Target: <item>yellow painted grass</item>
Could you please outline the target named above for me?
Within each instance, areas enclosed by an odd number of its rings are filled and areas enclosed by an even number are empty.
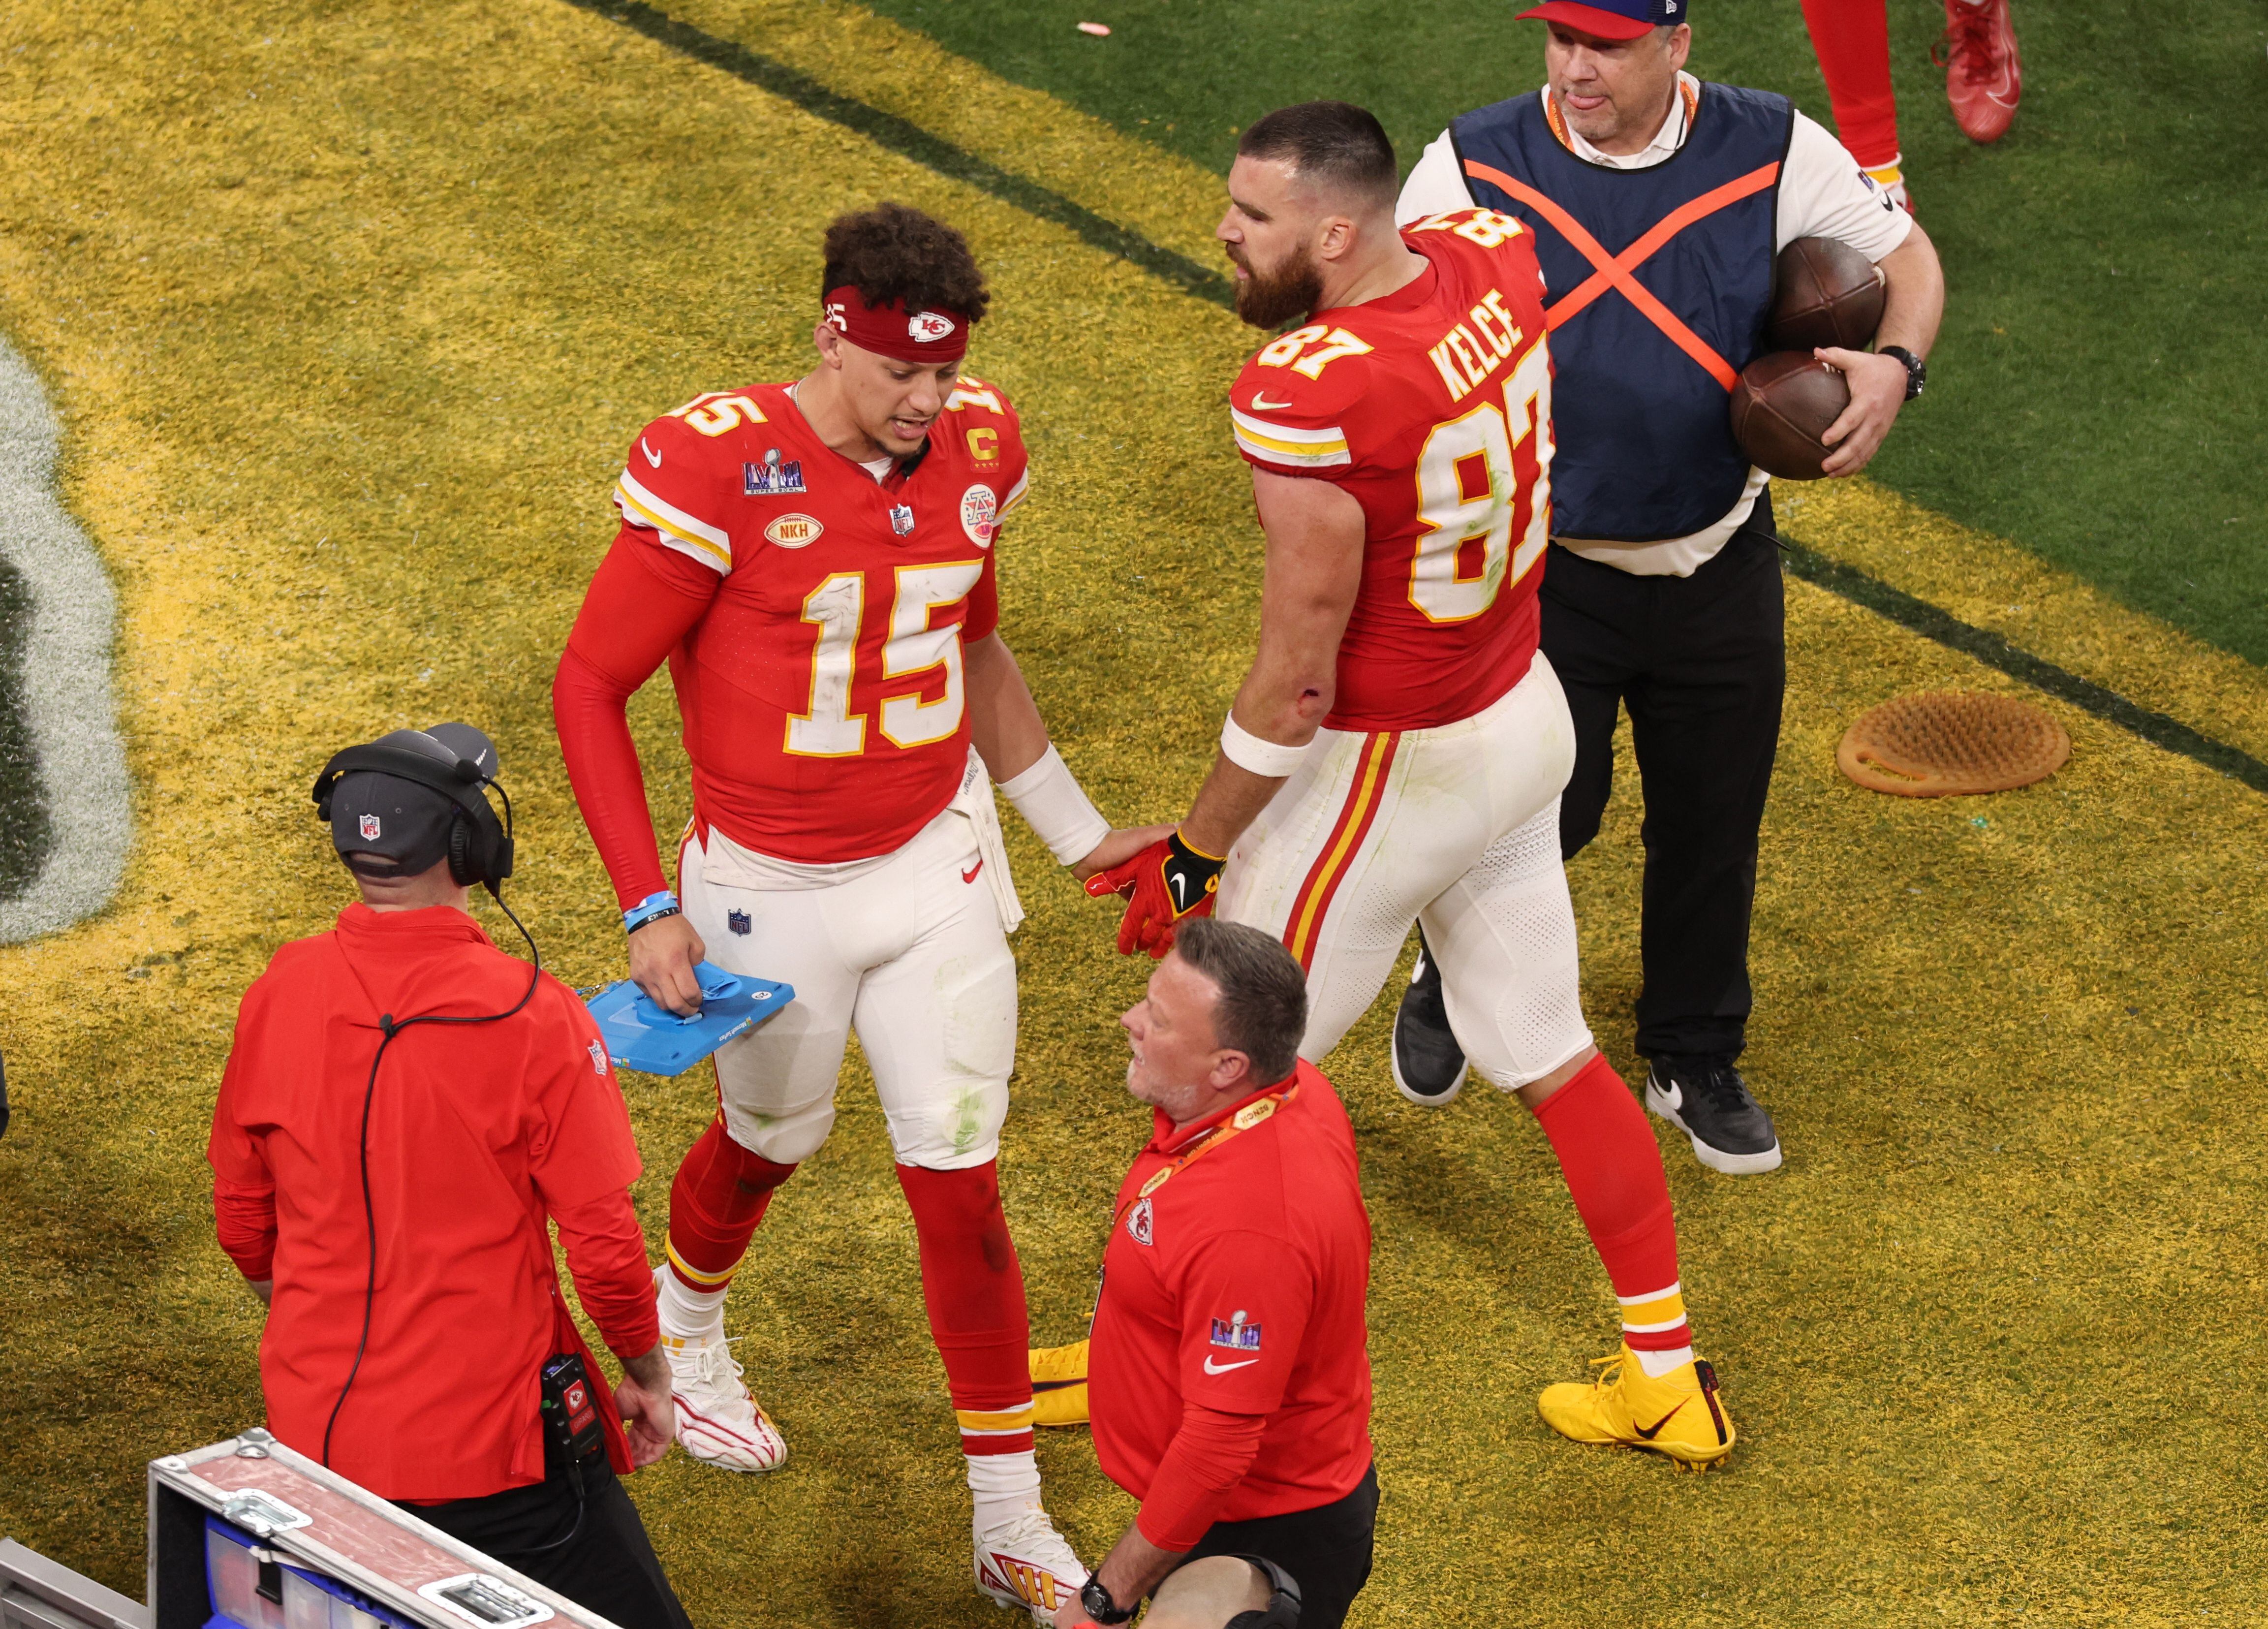
[[[1035,494],[1002,546],[1011,637],[1069,754],[1108,809],[1153,815],[1191,791],[1240,667],[1254,616],[1255,538],[1221,391],[1248,341],[1224,313],[603,20],[547,0],[359,6],[128,4],[101,13],[31,0],[0,17],[0,321],[51,381],[66,423],[66,496],[109,560],[122,593],[120,696],[137,787],[139,842],[118,904],[70,934],[0,952],[0,1033],[20,1109],[0,1147],[0,1527],[124,1588],[141,1566],[139,1462],[255,1419],[257,1317],[210,1237],[200,1152],[235,996],[280,939],[318,929],[344,892],[304,800],[336,745],[410,722],[462,716],[500,741],[525,822],[519,896],[554,966],[578,983],[616,971],[618,932],[549,734],[547,678],[582,585],[610,531],[605,492],[638,424],[694,390],[788,375],[801,367],[817,276],[816,235],[836,210],[895,195],[964,225],[991,269],[999,311],[975,359],[1020,399],[1035,449]],[[1992,800],[1926,803],[1873,798],[1834,773],[1832,747],[1854,711],[1893,690],[2017,687],[1800,584],[1791,586],[1794,677],[1757,914],[1759,1015],[1750,1062],[1791,1148],[1772,1179],[1732,1182],[1701,1173],[1672,1139],[1689,1302],[1745,1442],[1733,1471],[1677,1479],[1663,1465],[1559,1443],[1531,1400],[1611,1339],[1611,1303],[1546,1149],[1517,1107],[1488,1093],[1425,1112],[1390,1092],[1381,1009],[1332,1060],[1364,1137],[1375,1221],[1381,1569],[1356,1620],[1365,1625],[2228,1621],[2264,1605],[2250,1536],[2263,1482],[2252,1308],[2260,1293],[2264,1080],[2256,902],[2268,804],[2233,783],[2059,707],[2077,743],[2053,780]],[[674,1459],[636,1492],[697,1621],[711,1625],[976,1625],[952,1419],[879,1116],[855,1066],[829,1148],[784,1193],[734,1294],[740,1351],[794,1447],[785,1471],[746,1481]],[[1108,949],[1108,913],[1080,898],[1014,826],[1032,920],[1021,936],[1024,1031],[1005,1180],[1043,1339],[1078,1331],[1108,1188],[1144,1131],[1117,1087],[1114,1018],[1142,977]],[[1069,152],[1098,179],[1078,195],[1197,253],[1204,188],[1176,162],[946,63],[956,94],[924,122],[1005,161]],[[1626,798],[1573,873],[1602,1036],[1622,1063],[1635,976],[1636,831]],[[930,83],[919,40],[823,4],[762,48],[886,100]],[[633,1084],[633,1113],[652,1169],[637,1190],[658,1237],[668,1174],[708,1111],[706,1075]],[[1043,1443],[1052,1505],[1090,1554],[1126,1520],[1080,1434]],[[637,704],[665,825],[683,806],[665,684]],[[1797,529],[1862,564],[1877,528],[1855,510]],[[786,28],[784,8],[703,14]]]

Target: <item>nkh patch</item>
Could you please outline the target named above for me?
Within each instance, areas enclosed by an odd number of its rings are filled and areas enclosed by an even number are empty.
[[[359,815],[358,824],[359,835],[362,839],[373,841],[379,839],[381,834],[381,822],[379,815],[369,814]]]
[[[1262,1325],[1247,1322],[1248,1313],[1240,1308],[1227,1321],[1216,1317],[1211,1320],[1210,1345],[1238,1351],[1256,1352],[1262,1345]]]
[[[1145,1198],[1138,1200],[1129,1217],[1127,1229],[1128,1235],[1138,1243],[1148,1247],[1153,1243],[1153,1213],[1151,1200]]]
[[[601,1041],[593,1040],[588,1044],[587,1050],[591,1058],[594,1073],[602,1077],[607,1073],[608,1056]]]
[[[727,919],[728,931],[736,935],[747,936],[752,932],[752,922],[750,915],[747,911],[735,909],[728,911]]]

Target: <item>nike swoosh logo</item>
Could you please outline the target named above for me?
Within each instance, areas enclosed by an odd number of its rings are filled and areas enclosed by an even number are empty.
[[[983,867],[984,861],[981,857],[976,866],[961,874],[964,884],[972,883]]]
[[[1255,1364],[1260,1360],[1246,1360],[1226,1364],[1218,1364],[1214,1359],[1208,1355],[1203,1366],[1204,1373],[1211,1375],[1219,1375]]]
[[[642,437],[640,446],[651,466],[658,469],[662,461],[661,455],[652,450]]]
[[[1279,402],[1270,402],[1262,394],[1256,393],[1251,400],[1251,407],[1256,410],[1281,410],[1289,409],[1295,404],[1288,401]]]
[[[1683,1406],[1682,1403],[1651,1427],[1634,1427],[1641,1439],[1650,1441],[1673,1419]]]

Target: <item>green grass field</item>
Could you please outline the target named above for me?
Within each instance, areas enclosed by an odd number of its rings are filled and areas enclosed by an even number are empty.
[[[129,1],[101,13],[34,0],[0,16],[0,328],[47,380],[65,427],[62,490],[116,582],[137,845],[119,898],[68,932],[0,950],[0,1038],[18,1113],[0,1148],[0,1530],[137,1596],[143,1462],[256,1421],[258,1309],[212,1242],[202,1149],[236,998],[279,940],[320,929],[344,902],[305,788],[336,746],[401,725],[464,717],[500,742],[524,829],[517,891],[549,963],[576,983],[618,972],[610,897],[576,818],[549,729],[549,673],[611,529],[606,491],[644,418],[704,388],[784,376],[803,365],[820,230],[836,212],[885,195],[961,224],[998,295],[973,365],[1022,407],[1035,493],[1001,554],[1005,624],[1068,756],[1106,808],[1127,819],[1180,805],[1207,763],[1256,605],[1256,535],[1233,452],[1219,421],[1251,335],[1076,230],[559,0]],[[1791,1150],[1769,1179],[1722,1179],[1665,1141],[1701,1343],[1724,1375],[1744,1441],[1731,1467],[1701,1478],[1555,1439],[1534,1415],[1542,1386],[1609,1348],[1607,1290],[1546,1146],[1509,1101],[1420,1111],[1392,1092],[1375,1011],[1329,1060],[1361,1135],[1378,1242],[1372,1318],[1385,1489],[1378,1568],[1359,1625],[2250,1623],[2268,1615],[2256,1532],[2268,1459],[2251,1301],[2257,1297],[2268,1139],[2259,898],[2268,799],[2081,710],[2047,701],[2077,744],[2048,782],[1992,800],[1883,800],[1833,767],[1849,719],[1885,696],[1955,686],[2037,693],[1805,581],[1792,582],[1788,733],[1768,820],[1750,1064]],[[2116,459],[2087,456],[2088,419],[2126,376],[2080,368],[2039,313],[2082,298],[2076,270],[2036,247],[2066,217],[2043,195],[2020,237],[2007,173],[2058,174],[2091,199],[2159,209],[2180,165],[2224,154],[2215,229],[2258,220],[2234,115],[2187,127],[2155,99],[2219,84],[2221,56],[2174,72],[2120,8],[2035,17],[2043,55],[2011,145],[1915,166],[1925,214],[1972,288],[2009,290],[2010,354],[1949,329],[1943,394],[1901,430],[1892,490],[1864,484],[1800,495],[1795,537],[2234,747],[2268,756],[2268,689],[2237,630],[2175,613],[2089,556],[2058,514],[2155,514],[2129,542],[2210,555],[2168,519],[2249,490],[2212,452],[2258,401],[2251,330],[2227,342],[2191,307],[2128,311],[2087,330],[2103,351],[2154,322],[2196,335],[2210,388],[2133,413]],[[1002,1624],[966,1580],[965,1506],[943,1377],[931,1348],[880,1117],[855,1063],[834,1140],[784,1191],[729,1312],[753,1379],[795,1445],[788,1468],[758,1481],[673,1458],[633,1485],[663,1556],[703,1625]],[[843,4],[689,0],[676,13],[955,149],[1211,264],[1207,247],[1226,132],[1259,85],[1390,101],[1398,133],[1435,123],[1483,76],[1462,43],[1423,82],[1402,23],[1349,47],[1349,12],[1300,14],[1336,45],[1299,57],[1226,58],[1206,45],[1215,13],[1159,0],[1089,0],[1137,48],[1091,84],[972,0],[900,18]],[[1011,844],[1033,918],[1019,937],[1023,1031],[1003,1174],[1044,1340],[1077,1333],[1113,1181],[1145,1131],[1120,1087],[1115,1021],[1145,970],[1111,954],[1108,912],[1085,901],[1012,821]],[[1625,798],[1572,873],[1594,1023],[1626,1067],[1636,977],[1636,814]],[[676,1156],[708,1113],[709,1080],[630,1082],[647,1168],[636,1191],[657,1241]],[[1051,1507],[1090,1552],[1130,1513],[1080,1432],[1046,1439]],[[638,698],[635,722],[666,824],[683,813],[665,682]],[[1796,73],[1794,12],[1727,1],[1748,59]],[[1930,485],[1929,448],[2005,465],[2004,511]],[[2033,402],[2064,465],[1991,453],[2029,433],[1962,392]],[[2241,43],[2235,9],[2198,6],[2184,37]],[[2080,150],[2180,134],[2190,159]],[[2257,254],[2213,309],[2257,310]],[[1204,147],[1179,107],[1221,95]],[[2067,129],[2060,172],[2022,144]]]

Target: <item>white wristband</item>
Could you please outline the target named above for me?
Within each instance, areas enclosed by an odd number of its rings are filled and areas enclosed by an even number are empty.
[[[1084,792],[1052,743],[1042,756],[1027,770],[999,785],[1002,792],[1061,864],[1072,865],[1090,853],[1113,829]]]
[[[1220,748],[1229,761],[1253,774],[1267,778],[1285,778],[1297,771],[1314,741],[1295,747],[1267,741],[1244,729],[1236,720],[1232,711],[1225,720],[1220,739]]]

